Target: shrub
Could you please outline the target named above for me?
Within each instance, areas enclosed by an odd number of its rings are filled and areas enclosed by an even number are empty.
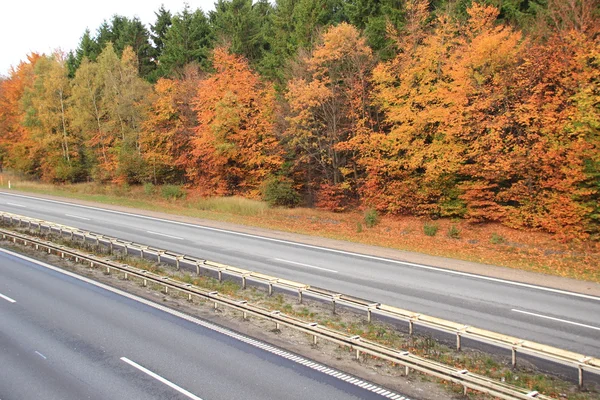
[[[300,201],[300,197],[297,191],[293,187],[291,182],[287,180],[283,180],[276,178],[274,178],[267,181],[263,188],[262,198],[271,206],[296,207]]]
[[[432,223],[434,224],[429,223],[425,223],[424,226],[424,231],[425,235],[430,236],[435,236],[437,233],[439,229],[439,228],[438,224]]]
[[[506,243],[506,239],[503,236],[496,233],[493,233],[490,239],[490,242],[493,244],[501,244]]]
[[[167,199],[177,199],[185,197],[185,192],[181,186],[177,185],[164,185],[161,189],[161,193],[164,198]]]
[[[356,227],[356,232],[359,233],[363,232],[363,227],[361,222],[359,221],[358,220]]]
[[[346,210],[348,206],[348,194],[342,184],[335,185],[327,183],[322,183],[316,195],[316,207],[335,212],[342,212]]]
[[[378,212],[374,209],[369,209],[365,211],[364,218],[365,225],[369,228],[373,227],[379,223],[379,217]]]
[[[155,187],[154,186],[152,183],[145,183],[143,187],[144,187],[144,192],[146,195],[150,195],[154,194]]]
[[[448,230],[447,234],[449,238],[458,239],[460,238],[460,234],[461,232],[459,228],[458,228],[454,225],[452,225]]]

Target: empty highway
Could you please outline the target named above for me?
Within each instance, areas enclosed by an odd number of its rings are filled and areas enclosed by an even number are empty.
[[[75,205],[65,201],[54,201],[16,194],[0,193],[0,210],[47,220],[179,252],[321,287],[423,313],[598,357],[600,353],[600,298],[563,292],[449,271],[442,268],[434,268],[269,238],[137,215],[93,207]]]
[[[0,400],[55,399],[59,400],[106,399],[180,399],[213,400],[242,398],[259,400],[278,399],[399,399],[404,397],[288,353],[205,322],[178,316],[176,312],[167,312],[163,307],[119,292],[40,263],[0,250]]]

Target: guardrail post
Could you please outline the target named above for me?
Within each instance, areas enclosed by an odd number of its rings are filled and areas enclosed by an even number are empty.
[[[578,384],[579,388],[583,388],[583,369],[581,365],[579,365],[578,368]]]
[[[168,287],[169,286],[165,285],[165,289],[164,293],[167,294],[168,294]]]
[[[409,322],[409,335],[412,336],[414,331],[414,323],[411,319]]]
[[[146,287],[147,285],[147,280],[145,277],[143,280],[143,286]]]
[[[317,336],[315,335],[313,335],[313,345],[317,345]]]
[[[200,263],[197,262],[196,265],[196,271],[197,275],[200,275]],[[160,258],[160,254],[158,257]]]
[[[405,376],[408,376],[410,371],[410,370],[409,366],[405,366]]]
[[[515,347],[513,347],[512,350],[512,367],[513,369],[516,368],[517,364],[517,351]]]
[[[356,349],[356,360],[359,361],[360,361],[360,350],[358,349]]]
[[[217,273],[218,271],[218,281],[221,282],[222,282],[222,270],[218,270]]]
[[[456,347],[457,351],[460,351],[461,349],[461,337],[460,332],[457,332],[456,335]]]
[[[242,275],[242,289],[246,289],[246,276]]]
[[[270,282],[269,281],[268,288],[268,296],[272,296],[273,292],[273,284]]]
[[[128,280],[128,272],[125,272],[124,276],[124,280]]]
[[[367,309],[367,322],[370,323],[372,322],[372,311],[370,307],[368,308]]]
[[[303,296],[302,289],[299,289],[298,292],[298,301],[301,305],[302,304]]]
[[[109,274],[111,273],[111,271],[110,267],[107,267],[106,269],[106,273]]]
[[[180,261],[182,258],[183,257],[180,256],[176,257],[176,269],[179,270],[180,270]]]
[[[336,313],[336,299],[334,298],[332,298],[332,312],[334,316]]]

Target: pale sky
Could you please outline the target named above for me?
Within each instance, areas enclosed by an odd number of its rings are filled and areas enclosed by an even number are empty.
[[[154,12],[158,10],[162,3],[173,15],[182,10],[187,2],[193,10],[200,8],[206,12],[214,8],[214,0],[100,0],[92,1],[46,0],[8,0],[3,2],[0,17],[0,75],[7,76],[11,66],[17,66],[20,61],[25,59],[30,52],[49,53],[59,48],[67,52],[76,48],[85,29],[89,28],[93,35],[103,21],[117,14],[132,18],[136,16],[145,24],[148,29],[150,24],[155,22]]]

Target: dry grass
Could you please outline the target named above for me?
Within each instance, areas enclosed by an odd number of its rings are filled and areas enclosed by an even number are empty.
[[[305,208],[289,209],[269,208],[265,202],[236,197],[222,198],[201,198],[188,195],[180,199],[164,199],[157,188],[150,190],[141,186],[132,187],[89,183],[57,186],[21,180],[12,175],[0,174],[0,182],[5,189],[10,178],[13,189],[35,193],[40,193],[142,209],[215,220],[356,242],[507,267],[596,282],[600,282],[600,247],[598,242],[583,242],[561,243],[550,234],[515,230],[498,224],[472,224],[465,221],[442,219],[435,221],[438,231],[434,236],[425,235],[424,226],[432,221],[414,217],[381,217],[379,223],[371,228],[363,227],[364,213],[360,211],[337,213]],[[452,235],[457,230],[460,235]]]

